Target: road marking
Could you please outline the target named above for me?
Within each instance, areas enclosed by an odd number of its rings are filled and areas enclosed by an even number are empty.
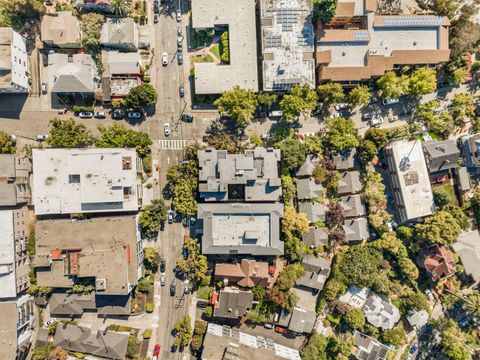
[[[189,140],[158,140],[159,145],[161,150],[181,150],[187,145],[188,141]]]
[[[169,166],[170,162],[170,157],[167,157],[167,163]]]
[[[152,324],[151,327],[156,329],[157,328],[160,326],[157,324]]]
[[[156,294],[158,295],[154,295],[154,298],[157,299],[158,298],[159,300],[160,296],[161,295]]]

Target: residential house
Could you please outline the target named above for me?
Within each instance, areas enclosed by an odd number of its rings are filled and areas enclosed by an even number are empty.
[[[361,218],[346,219],[342,227],[345,232],[345,239],[348,244],[360,243],[369,239],[368,220],[364,217],[359,217]]]
[[[452,245],[452,247],[459,257],[464,269],[465,274],[469,276],[474,282],[480,282],[480,235],[478,230],[471,230],[473,231],[466,232],[462,234],[458,237],[457,242]]]
[[[354,355],[356,359],[361,360],[386,360],[388,353],[390,349],[389,347],[381,343],[377,340],[365,334],[359,332],[355,330],[354,333],[354,342],[355,348]]]
[[[141,177],[143,169],[141,161],[134,149],[118,148],[103,148],[67,149],[51,148],[49,149],[33,149],[33,201],[36,215],[70,214],[74,213],[125,212],[137,212],[142,203],[142,192]]]
[[[195,90],[196,94],[220,94],[237,86],[258,92],[257,42],[255,8],[255,0],[196,0],[192,2],[192,14],[191,19],[192,27],[196,31],[217,28],[228,30],[229,62],[222,64],[211,62],[198,62],[194,64]]]
[[[464,158],[466,163],[467,169],[473,173],[476,173],[478,176],[478,171],[480,168],[480,133],[464,137],[461,139],[462,143],[462,154]]]
[[[302,265],[305,270],[305,274],[301,277],[296,280],[295,286],[302,288],[306,288],[316,293],[322,290],[330,274],[331,268],[331,260],[326,259],[317,257],[313,254],[309,254],[304,257],[302,261]]]
[[[29,89],[29,60],[27,52],[27,39],[16,32],[12,28],[4,27],[0,27],[0,93],[28,93]]]
[[[296,177],[299,178],[304,177],[308,177],[312,176],[315,168],[320,165],[320,160],[317,155],[308,154],[305,161],[297,171],[296,173]]]
[[[393,305],[388,301],[375,294],[371,294],[362,308],[365,314],[367,321],[376,327],[380,328],[384,330],[388,329],[392,329],[396,323],[400,320],[400,314],[398,308]]]
[[[129,17],[121,18],[107,18],[105,23],[103,25],[100,38],[102,45],[108,48],[119,49],[126,51],[138,51],[139,35],[139,29],[133,18]]]
[[[316,247],[328,245],[328,229],[321,227],[310,227],[309,230],[302,235],[302,239],[305,244],[311,249],[318,248]]]
[[[323,193],[323,188],[321,184],[316,182],[314,178],[310,177],[311,178],[305,178],[297,179],[296,183],[297,195],[298,200],[313,200],[322,197]]]
[[[355,170],[356,171],[345,171],[340,173],[339,183],[338,188],[338,195],[351,195],[359,193],[362,189],[362,184],[360,178],[360,172]]]
[[[228,154],[226,150],[217,150],[211,146],[198,151],[199,171],[199,189],[200,197],[206,201],[235,201],[258,202],[275,202],[279,201],[282,191],[278,168],[278,164],[281,159],[281,152],[277,149],[258,147],[252,150],[248,150],[243,154]]]
[[[242,259],[240,263],[231,264],[229,263],[217,263],[215,266],[215,281],[222,281],[226,285],[235,284],[244,288],[250,288],[257,286],[266,288],[271,286],[273,283],[273,278],[270,273],[268,262],[258,262],[254,260]]]
[[[79,221],[73,221],[69,219],[45,220],[37,221],[35,226],[36,242],[36,250],[34,261],[37,277],[37,285],[42,286],[67,289],[72,287],[77,281],[93,279],[96,293],[100,295],[128,295],[134,287],[143,274],[143,250],[135,216],[112,216],[110,217],[100,217]]]
[[[326,210],[323,204],[322,204],[318,202],[309,202],[307,203],[300,203],[298,207],[299,208],[299,212],[302,213],[306,214],[309,223],[313,224],[320,221],[325,221]]]
[[[111,0],[72,0],[72,5],[76,8],[81,11],[88,11],[109,12],[113,12],[113,10],[111,6]]]
[[[30,180],[31,166],[30,160],[26,157],[19,157],[12,154],[0,154],[0,207],[5,206],[15,206],[21,204],[26,204],[30,202],[31,196]]]
[[[80,23],[77,17],[73,15],[71,11],[60,11],[54,14],[50,14],[43,16],[41,24],[41,38],[46,46],[72,49],[81,47],[81,32]]]
[[[361,195],[357,194],[358,195],[348,195],[340,197],[340,204],[344,211],[345,218],[355,218],[367,215],[366,214],[366,210],[364,205],[362,199]]]
[[[24,207],[5,210],[0,210],[0,300],[10,298],[14,298],[30,286],[30,261],[27,251],[27,247],[29,236],[29,229],[28,225],[29,219],[28,208]]]
[[[102,101],[105,103],[121,100],[129,93],[131,89],[141,84],[141,80],[142,76],[141,71],[141,62],[140,55],[136,52],[102,51],[102,62],[104,67],[102,75]]]
[[[81,317],[84,312],[95,312],[100,316],[106,317],[107,316],[129,316],[131,311],[131,299],[129,295],[102,295],[99,293],[90,292],[92,293],[81,294],[53,293],[50,297],[48,305],[50,315],[61,317]]]
[[[407,320],[410,326],[418,332],[427,324],[429,317],[429,315],[427,311],[423,310],[417,311],[413,311],[411,309],[407,315]]]
[[[359,160],[358,153],[356,148],[349,148],[351,149],[346,149],[342,151],[336,152],[336,151],[331,153],[331,157],[334,166],[336,170],[341,171],[353,170],[358,169],[359,165]]]
[[[237,320],[243,317],[248,311],[252,309],[253,303],[253,292],[241,290],[235,287],[225,287],[218,293],[215,292],[212,296],[212,301],[214,308],[213,316],[217,317]]]
[[[74,100],[78,97],[83,98],[93,98],[94,94],[97,89],[97,71],[95,63],[90,55],[85,53],[73,54],[72,56],[62,53],[49,54],[49,81],[51,92],[56,95],[71,96]]]
[[[365,304],[370,294],[370,289],[365,287],[364,288],[360,288],[356,286],[352,285],[347,290],[345,294],[339,297],[339,301],[347,304],[355,308],[362,308]]]
[[[26,358],[29,348],[35,322],[33,298],[29,295],[22,295],[24,296],[14,298],[0,302],[0,331],[1,336],[0,347],[0,353],[3,359],[21,359]]]
[[[277,0],[261,0],[260,4],[261,42],[262,48],[263,90],[270,92],[286,92],[293,86],[306,84],[315,89],[314,30],[312,22],[312,2],[307,0],[291,0],[287,1]]]
[[[201,359],[204,360],[218,360],[220,356],[226,359],[252,359],[275,360],[281,359],[294,360],[301,360],[298,350],[281,345],[269,339],[259,338],[250,334],[244,333],[225,325],[223,326],[212,323],[208,323],[207,330],[204,338]],[[272,346],[265,347],[265,340]]]
[[[309,310],[304,309],[299,307],[294,307],[292,311],[290,312],[283,310],[279,318],[278,325],[286,327],[291,331],[298,334],[310,334],[313,330],[316,321],[317,315],[315,311]]]
[[[397,215],[398,223],[404,223],[410,221],[417,221],[433,213],[434,207],[433,196],[427,168],[420,141],[407,141],[403,140],[392,143],[385,148],[390,179]]]
[[[456,265],[453,254],[447,247],[443,246],[435,246],[423,252],[424,258],[424,266],[427,271],[431,276],[433,281],[442,280],[453,275],[456,271]]]
[[[450,56],[448,30],[450,23],[447,17],[428,15],[407,14],[389,15],[376,15],[377,5],[376,1],[370,0],[348,0],[338,2],[335,14],[328,24],[317,23],[316,35],[317,39],[316,50],[316,62],[318,70],[318,82],[334,81],[350,86],[382,76],[385,72],[398,69],[402,66],[431,65],[447,62]]]
[[[68,324],[57,326],[53,342],[53,346],[58,346],[69,351],[74,352],[89,354],[103,358],[117,360],[124,359],[127,349],[130,332],[121,332],[111,331],[107,329],[103,330],[98,330],[95,334],[90,327],[85,327]]]
[[[455,177],[454,177],[459,193],[463,195],[466,193],[471,190],[472,186],[470,179],[470,176],[466,167],[462,165],[462,167],[454,169],[454,173]],[[464,198],[463,196],[459,196],[458,198],[460,207],[464,205]]]
[[[442,141],[431,141],[423,142],[423,150],[428,170],[430,174],[435,173],[445,173],[449,170],[457,168],[460,155],[460,151],[457,146],[455,140],[446,140]]]
[[[283,205],[279,203],[199,203],[197,217],[202,223],[202,253],[208,255],[231,255],[278,256],[284,254],[284,243],[280,239],[280,219],[283,215]]]

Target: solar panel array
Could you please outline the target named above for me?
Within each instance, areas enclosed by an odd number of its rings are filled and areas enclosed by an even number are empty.
[[[276,19],[277,23],[282,25],[282,30],[285,31],[292,31],[293,29],[293,25],[297,23],[298,21],[298,9],[277,9],[277,15]]]
[[[442,17],[434,16],[396,16],[394,17],[383,17],[383,22],[385,26],[396,26],[400,27],[405,26],[442,26],[444,21]]]
[[[281,47],[282,45],[282,36],[280,35],[270,35],[265,37],[265,41],[264,45],[266,48]]]
[[[354,35],[355,40],[360,41],[367,41],[369,40],[369,36],[368,33],[364,32],[355,32]]]

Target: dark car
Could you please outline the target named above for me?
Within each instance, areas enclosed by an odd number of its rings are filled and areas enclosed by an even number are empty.
[[[182,121],[191,123],[192,122],[193,122],[194,117],[192,115],[184,114],[183,114],[181,118],[182,120]]]
[[[176,290],[176,282],[175,280],[171,283],[170,288],[170,294],[171,296],[175,296]]]
[[[177,55],[177,59],[178,65],[182,65],[183,63],[183,54],[180,50]]]
[[[44,67],[48,66],[48,54],[44,53],[42,55],[43,66],[46,66]]]
[[[183,85],[180,85],[179,88],[179,95],[182,99],[185,95],[185,90]]]
[[[165,260],[162,259],[160,262],[159,267],[161,273],[164,273],[166,269],[166,264]]]
[[[140,48],[138,49],[149,50],[150,48],[150,43],[144,42],[140,42],[138,46]]]
[[[369,113],[364,114],[362,116],[362,120],[369,120],[373,118],[373,114]]]
[[[160,11],[158,2],[155,2],[153,7],[154,9],[154,14],[159,14]]]
[[[112,118],[115,119],[120,120],[118,119],[123,119],[124,115],[124,114],[122,110],[114,110],[112,113]]]
[[[206,308],[208,306],[208,302],[202,301],[197,301],[196,306],[199,308]]]

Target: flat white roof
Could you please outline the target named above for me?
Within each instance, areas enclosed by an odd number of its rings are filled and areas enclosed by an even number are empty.
[[[33,200],[36,215],[53,214],[63,214],[89,212],[106,212],[137,211],[139,207],[139,192],[140,186],[137,182],[137,155],[135,149],[104,149],[91,148],[87,149],[33,149]]]
[[[253,215],[243,214],[235,214],[229,213],[227,214],[216,214],[212,219],[213,243],[214,246],[238,246],[245,245],[270,246],[270,214],[257,214]]]
[[[12,210],[0,210],[0,298],[10,298],[16,296],[16,286],[15,263],[14,232],[13,223],[13,215]]]
[[[258,91],[257,60],[256,43],[255,0],[192,0],[192,26],[196,29],[214,28],[215,25],[228,25],[230,57],[230,65],[218,65],[214,63],[195,63],[195,93],[200,94],[218,94],[231,89],[237,85],[243,88]]]
[[[391,144],[392,158],[395,165],[395,171],[398,179],[401,195],[404,201],[404,206],[407,219],[415,219],[433,214],[433,196],[427,168],[422,148],[421,141],[399,141]]]

